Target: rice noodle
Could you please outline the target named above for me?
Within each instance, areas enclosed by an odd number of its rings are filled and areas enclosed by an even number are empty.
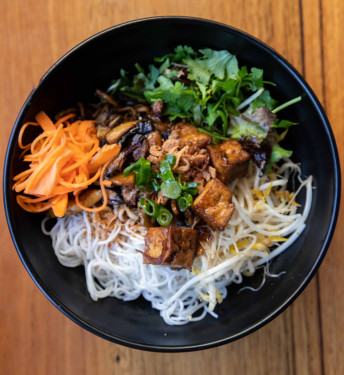
[[[300,177],[300,167],[286,158],[283,164],[273,172],[261,177],[260,172],[252,162],[247,176],[233,182],[230,187],[233,192],[233,200],[237,208],[224,232],[212,232],[213,241],[201,242],[205,253],[195,259],[192,272],[185,269],[177,270],[162,266],[143,264],[143,255],[138,251],[144,251],[144,237],[147,229],[139,225],[136,214],[124,205],[113,208],[114,219],[109,222],[101,220],[101,214],[86,212],[58,219],[53,228],[49,231],[45,228],[46,218],[41,225],[44,233],[51,236],[55,254],[62,265],[69,267],[84,265],[88,292],[93,300],[108,297],[114,297],[127,301],[135,300],[141,295],[151,303],[152,307],[158,310],[166,323],[172,325],[179,325],[202,319],[208,314],[218,317],[213,308],[227,296],[227,286],[232,283],[242,284],[244,274],[252,275],[258,267],[265,265],[264,279],[258,289],[262,288],[266,277],[272,276],[269,270],[269,262],[284,251],[295,241],[305,228],[305,222],[310,211],[312,196],[312,177],[302,181]],[[287,193],[287,182],[297,175],[301,186],[289,200],[283,198]],[[303,212],[299,212],[295,203],[295,197],[304,186],[306,188],[305,201]],[[250,287],[245,287],[240,290],[256,290]]]

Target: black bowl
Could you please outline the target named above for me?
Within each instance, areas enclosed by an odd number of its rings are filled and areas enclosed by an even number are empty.
[[[42,78],[37,88],[32,91],[21,110],[12,132],[6,156],[4,172],[4,202],[9,228],[18,253],[27,270],[40,289],[53,304],[72,320],[88,330],[111,341],[136,348],[159,351],[183,351],[207,348],[235,340],[261,327],[279,314],[295,299],[308,283],[318,268],[326,252],[335,227],[340,199],[340,171],[337,150],[331,129],[323,109],[312,91],[295,69],[283,58],[273,50],[258,40],[240,31],[219,23],[192,18],[178,17],[159,17],[130,22],[104,31],[83,42],[62,57]],[[40,225],[42,216],[25,212],[16,204],[15,194],[11,189],[12,178],[23,167],[18,161],[19,150],[16,144],[19,131],[24,122],[32,120],[41,109],[51,116],[61,110],[73,106],[78,101],[92,100],[96,88],[106,88],[111,80],[119,75],[120,68],[128,68],[138,61],[143,65],[152,61],[153,57],[165,54],[179,44],[185,44],[197,48],[227,49],[237,55],[240,64],[264,69],[264,79],[276,82],[278,86],[271,93],[282,102],[301,95],[303,101],[287,109],[283,114],[287,118],[302,124],[293,128],[285,145],[294,151],[293,160],[302,162],[302,172],[304,176],[313,175],[315,186],[312,205],[305,230],[293,245],[273,261],[270,270],[275,273],[287,271],[281,278],[268,278],[263,288],[258,292],[245,292],[238,294],[238,286],[229,286],[229,297],[217,307],[218,319],[208,316],[201,321],[182,326],[167,326],[147,301],[140,299],[133,302],[123,302],[110,297],[95,303],[88,295],[83,268],[69,269],[60,265],[52,249],[50,239],[42,234]],[[262,276],[258,274],[246,282],[251,285],[259,285]]]

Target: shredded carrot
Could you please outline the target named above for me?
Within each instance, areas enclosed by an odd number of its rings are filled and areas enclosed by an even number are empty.
[[[68,199],[68,193],[63,194],[57,195],[51,200],[51,202],[53,211],[56,217],[62,217],[65,213],[67,209]]]
[[[23,160],[30,163],[28,168],[13,178],[14,182],[13,189],[18,193],[17,202],[25,210],[31,212],[41,212],[52,209],[57,217],[63,217],[68,206],[69,193],[75,194],[75,200],[81,209],[94,212],[102,210],[107,205],[107,196],[105,188],[104,174],[107,166],[119,153],[122,146],[115,144],[99,148],[99,141],[96,135],[96,129],[93,121],[70,121],[75,115],[69,114],[59,119],[55,124],[43,111],[36,116],[37,123],[27,123],[23,125],[18,138],[18,145],[23,151]],[[99,179],[103,198],[102,206],[91,209],[83,206],[78,199],[80,192]],[[32,143],[24,145],[22,141],[24,132],[29,125],[40,126],[43,132],[34,139]]]
[[[38,123],[42,128],[44,131],[55,130],[56,130],[56,128],[54,124],[51,120],[45,113],[46,112],[41,111],[41,112],[37,114],[35,118]]]

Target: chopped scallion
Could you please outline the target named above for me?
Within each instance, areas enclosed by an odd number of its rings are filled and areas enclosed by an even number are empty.
[[[162,206],[159,206],[159,210],[157,218],[158,223],[162,226],[167,226],[171,223],[173,216],[171,212],[169,210]]]
[[[172,165],[174,165],[176,162],[176,156],[172,154],[166,154],[165,156],[165,160],[166,160]]]
[[[161,192],[168,198],[173,199],[177,199],[180,195],[182,191],[182,189],[180,184],[178,181],[174,181],[168,180],[167,181],[163,181],[161,185]]]
[[[144,197],[141,197],[140,200],[140,204],[142,208],[145,212],[146,214],[155,218],[157,218],[157,217],[159,213],[159,208],[157,204],[152,201],[148,198]]]
[[[185,212],[187,208],[188,208],[192,205],[193,201],[193,199],[192,195],[187,193],[177,199],[178,206],[181,212]]]

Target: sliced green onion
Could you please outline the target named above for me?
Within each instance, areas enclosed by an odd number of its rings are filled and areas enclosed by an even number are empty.
[[[135,172],[135,184],[140,188],[144,187],[149,183],[150,177],[150,171],[151,163],[150,161],[145,159],[146,158],[140,158],[138,161],[125,168],[123,172],[124,177],[126,177],[130,175],[134,170]]]
[[[151,182],[152,182],[152,186],[154,190],[154,191],[158,192],[160,190],[160,186],[156,178],[153,178]]]
[[[150,177],[150,170],[151,162],[148,160],[143,159],[139,159],[143,161],[141,161],[140,167],[137,174],[136,175],[137,179],[135,179],[135,184],[138,186],[144,186],[148,184]]]
[[[168,160],[163,160],[160,164],[160,168],[161,176],[164,181],[170,180],[174,180],[174,176],[171,170],[171,166]]]
[[[192,195],[197,195],[199,192],[198,188],[189,188],[185,191],[188,193]]]
[[[132,172],[138,168],[139,168],[139,166],[138,162],[132,164],[131,165],[124,169],[123,173],[124,177],[128,177]]]
[[[168,198],[172,199],[176,199],[181,195],[182,189],[180,184],[178,181],[174,181],[168,180],[167,181],[163,181],[161,185],[161,192]]]
[[[185,182],[183,187],[186,189],[197,187],[201,185],[199,182]]]
[[[145,212],[146,214],[155,218],[157,218],[159,214],[159,206],[148,198],[142,197],[140,199],[140,204],[142,208]]]
[[[174,165],[176,162],[176,156],[172,154],[166,154],[165,156],[165,160],[166,160],[171,164],[169,165]]]
[[[197,195],[199,193],[198,186],[202,185],[198,182],[184,182],[183,186],[182,184],[182,189],[187,193],[191,194],[192,195]]]
[[[156,218],[158,222],[161,226],[167,226],[170,224],[173,217],[172,213],[169,210],[162,206],[159,206],[159,210],[158,215]]]
[[[187,208],[191,206],[193,202],[193,198],[192,195],[187,193],[177,199],[178,206],[181,212],[187,211],[186,210]]]

